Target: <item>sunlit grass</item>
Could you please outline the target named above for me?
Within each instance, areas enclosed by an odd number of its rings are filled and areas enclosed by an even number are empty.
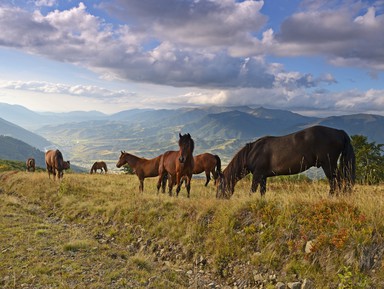
[[[215,198],[216,190],[212,183],[204,187],[205,179],[197,178],[192,180],[191,199],[186,198],[186,191],[183,187],[178,197],[158,193],[156,188],[157,178],[146,179],[143,193],[139,193],[139,181],[135,175],[97,174],[65,174],[62,181],[49,179],[46,173],[5,172],[0,175],[2,219],[0,226],[4,233],[0,238],[6,266],[0,267],[0,275],[11,276],[10,266],[14,261],[18,264],[16,284],[32,282],[29,274],[23,275],[23,266],[31,266],[33,260],[40,259],[42,263],[36,272],[42,275],[57,275],[61,267],[70,268],[58,280],[40,279],[47,287],[62,284],[70,285],[70,278],[87,273],[93,276],[87,281],[79,279],[77,284],[87,284],[96,288],[107,287],[112,284],[121,284],[126,287],[145,286],[150,281],[164,289],[169,284],[175,288],[186,286],[185,275],[175,273],[170,268],[182,268],[183,272],[197,269],[208,271],[223,284],[229,284],[235,274],[239,274],[253,284],[253,272],[262,268],[271,274],[276,274],[283,282],[308,278],[314,281],[318,288],[336,287],[347,274],[352,274],[351,281],[365,280],[367,284],[384,284],[383,263],[381,252],[384,232],[384,186],[356,186],[352,195],[330,197],[328,183],[322,180],[312,181],[285,179],[269,179],[266,196],[261,199],[260,192],[250,195],[250,178],[245,178],[237,184],[234,194],[230,200],[219,200]],[[373,268],[364,268],[369,265],[367,254],[373,254],[377,260]],[[162,278],[157,266],[165,262],[169,266]],[[304,249],[308,241],[313,241],[313,251],[306,253]],[[102,277],[94,272],[92,266],[105,273]],[[74,258],[74,264],[65,264],[68,257]],[[116,270],[107,269],[104,264],[115,266]],[[53,262],[51,270],[44,263]],[[4,283],[0,284],[10,286],[11,282]],[[27,252],[26,258],[22,257]]]

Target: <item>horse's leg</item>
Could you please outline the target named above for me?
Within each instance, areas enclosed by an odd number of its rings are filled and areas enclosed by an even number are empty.
[[[159,172],[159,176],[157,184],[157,191],[159,192],[160,187],[162,187],[162,193],[166,192],[165,191],[164,183],[162,182],[165,175],[163,172]]]
[[[165,174],[162,178],[162,184],[161,182],[162,192],[164,195],[165,191],[165,190],[168,177],[168,174]]]
[[[205,170],[206,177],[206,181],[205,186],[207,186],[210,181],[210,172],[208,169],[206,172]]]
[[[176,196],[178,196],[179,192],[180,192],[182,183],[181,178],[181,176],[179,172],[177,172],[176,175],[176,182],[177,186],[176,191]],[[188,184],[188,180],[187,178],[187,182],[186,187]]]
[[[144,189],[144,178],[139,178],[140,183],[139,188],[140,193],[142,193]]]
[[[254,174],[253,174],[251,187],[250,194],[251,196],[251,194],[256,192],[258,187],[258,185],[260,182],[260,178]]]
[[[191,182],[192,175],[188,175],[187,178],[186,185],[187,193],[187,197],[190,198],[190,194]]]
[[[333,196],[335,191],[336,185],[336,180],[337,178],[335,169],[332,168],[332,166],[328,167],[329,166],[322,166],[324,172],[329,182],[330,188],[329,195],[332,196]]]
[[[262,177],[261,179],[260,186],[260,191],[262,198],[265,195],[266,191],[267,178],[266,177]]]
[[[169,178],[168,180],[169,196],[172,196],[172,191],[174,184],[176,181],[176,177],[173,175],[168,174]]]

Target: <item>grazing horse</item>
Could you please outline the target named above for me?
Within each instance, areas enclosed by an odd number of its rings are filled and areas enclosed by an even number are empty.
[[[35,159],[33,158],[28,158],[26,162],[26,168],[27,172],[31,172],[30,171],[34,172],[35,170]]]
[[[49,177],[50,179],[50,175],[52,172],[54,180],[56,177],[56,171],[57,171],[59,179],[63,177],[63,171],[70,168],[70,162],[68,161],[64,161],[63,158],[62,153],[58,150],[48,150],[45,154],[45,158],[46,166]]]
[[[96,173],[98,169],[100,169],[100,173],[102,173],[104,169],[104,172],[107,173],[108,169],[107,171],[107,166],[105,162],[103,161],[99,161],[101,162],[95,162],[92,166],[90,172],[90,174]]]
[[[194,163],[193,174],[199,174],[203,172],[205,172],[206,177],[206,181],[205,186],[207,186],[210,181],[210,173],[211,175],[211,172],[216,185],[216,180],[218,177],[218,173],[221,172],[221,160],[219,156],[208,153],[205,153],[194,156]]]
[[[168,151],[164,153],[160,161],[159,168],[159,179],[157,185],[158,191],[164,178],[168,173],[168,179],[169,195],[172,196],[172,189],[175,183],[177,184],[176,195],[178,196],[181,188],[182,182],[182,178],[186,177],[186,186],[188,199],[190,196],[190,189],[192,176],[193,172],[194,162],[193,154],[194,146],[194,142],[189,133],[184,135],[179,134],[179,139],[178,143],[179,147],[179,151]],[[163,193],[164,191],[164,185],[163,187]]]
[[[285,136],[275,137],[269,136],[261,138],[251,143],[246,144],[233,158],[223,172],[219,177],[217,187],[217,198],[230,198],[234,191],[235,184],[249,173],[253,173],[253,178],[251,188],[251,192],[255,192],[259,184],[261,196],[265,195],[267,178],[272,176],[296,174],[304,171],[313,166],[320,168],[321,167],[329,181],[330,189],[330,195],[334,194],[335,189],[341,190],[343,185],[344,192],[351,192],[354,184],[355,176],[355,154],[349,138],[345,131],[322,126],[314,126]],[[340,164],[338,168],[338,160],[340,156]]]
[[[139,187],[139,191],[143,193],[144,187],[144,179],[148,177],[154,177],[158,176],[159,172],[159,166],[160,160],[162,155],[156,157],[151,159],[142,158],[128,153],[124,151],[121,151],[121,154],[116,166],[118,168],[128,163],[128,165],[132,168],[139,179],[140,183]]]

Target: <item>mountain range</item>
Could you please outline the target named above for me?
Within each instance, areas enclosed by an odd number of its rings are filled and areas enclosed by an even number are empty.
[[[108,166],[113,168],[122,150],[144,157],[154,157],[168,150],[178,150],[177,142],[179,133],[190,133],[195,141],[195,154],[207,152],[218,154],[222,159],[224,164],[230,160],[235,153],[247,143],[265,135],[284,135],[314,125],[323,125],[343,129],[350,135],[358,134],[367,136],[369,140],[378,143],[384,143],[384,117],[379,115],[361,114],[328,117],[324,118],[305,116],[285,110],[267,109],[262,107],[252,108],[247,106],[231,107],[215,107],[168,109],[136,109],[123,111],[110,115],[103,114],[99,112],[77,112],[57,114],[53,113],[45,114],[33,112],[23,107],[4,105],[0,106],[0,117],[4,118],[8,115],[7,121],[31,129],[34,133],[60,148],[68,159],[72,162],[84,167],[90,167],[94,161],[103,160],[107,162]],[[0,134],[3,134],[3,122],[0,122]],[[19,117],[15,111],[24,113]],[[7,115],[3,112],[4,106],[7,111]]]

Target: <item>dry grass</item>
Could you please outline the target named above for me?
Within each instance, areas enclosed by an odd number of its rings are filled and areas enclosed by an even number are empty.
[[[329,197],[327,182],[303,182],[283,179],[270,182],[264,200],[257,194],[249,196],[249,178],[239,182],[234,196],[229,200],[215,200],[215,188],[211,184],[206,188],[203,180],[195,179],[192,184],[191,198],[187,200],[184,188],[178,198],[156,192],[156,178],[145,180],[144,195],[138,192],[137,176],[109,175],[65,174],[62,182],[49,180],[45,173],[4,172],[0,176],[0,232],[0,251],[2,259],[0,266],[0,286],[7,288],[52,288],[107,288],[204,288],[199,282],[221,286],[238,284],[238,288],[259,286],[256,276],[263,275],[264,289],[280,281],[284,282],[311,279],[318,288],[378,288],[384,287],[383,261],[384,247],[383,243],[384,223],[383,212],[384,186],[357,186],[352,196]],[[307,253],[303,250],[308,241],[312,242],[312,251]],[[275,275],[275,279],[267,277]]]

